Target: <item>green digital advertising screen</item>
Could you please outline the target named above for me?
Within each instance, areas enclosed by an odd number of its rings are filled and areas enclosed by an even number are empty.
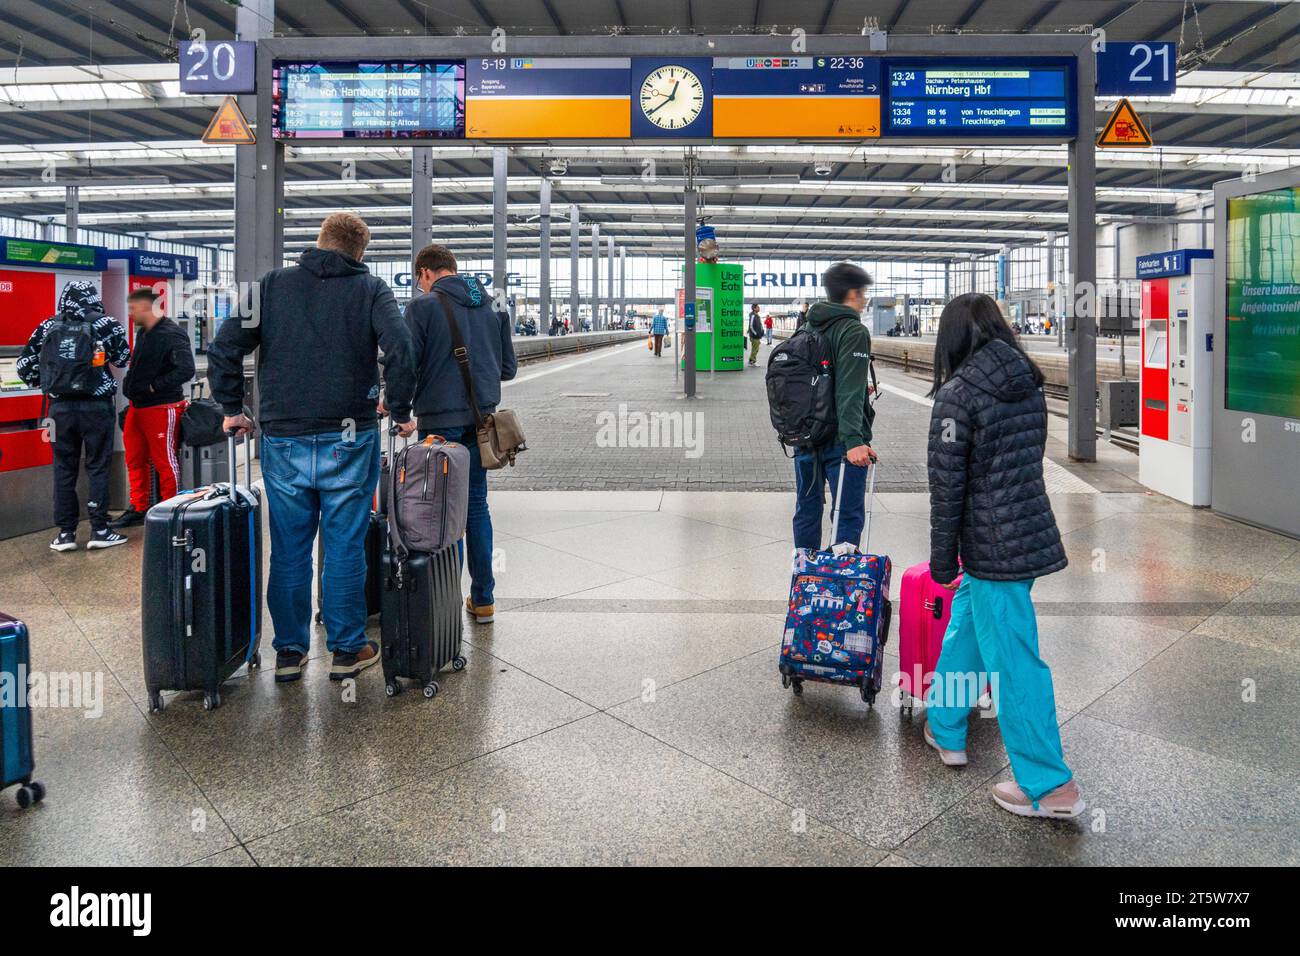
[[[1255,194],[1228,200],[1226,280],[1227,284],[1225,405],[1229,410],[1300,419],[1300,186]]]

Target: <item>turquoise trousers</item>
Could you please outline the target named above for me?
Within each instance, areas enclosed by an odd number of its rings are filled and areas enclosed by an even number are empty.
[[[1037,625],[1031,594],[1033,580],[1005,581],[982,580],[966,573],[952,600],[951,616],[927,700],[927,717],[933,738],[943,749],[965,750],[967,720],[986,684],[991,684],[1001,733],[1017,785],[1034,802],[1073,778],[1063,758],[1050,669],[1039,655]]]

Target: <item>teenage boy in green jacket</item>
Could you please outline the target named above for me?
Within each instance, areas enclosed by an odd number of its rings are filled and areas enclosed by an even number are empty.
[[[860,546],[865,519],[865,497],[868,466],[878,459],[871,446],[874,411],[870,403],[870,334],[859,318],[867,303],[867,290],[872,283],[868,273],[854,264],[843,262],[831,266],[822,277],[827,298],[810,306],[807,325],[827,339],[832,352],[837,416],[837,434],[834,441],[817,449],[799,449],[794,459],[797,498],[793,526],[795,548],[820,549],[823,508],[823,482],[828,483],[834,496],[841,467],[845,468],[837,538],[830,546],[845,542]]]

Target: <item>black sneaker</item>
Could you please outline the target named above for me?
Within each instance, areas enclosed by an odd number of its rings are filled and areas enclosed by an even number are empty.
[[[75,531],[69,532],[60,532],[60,533],[50,544],[50,549],[59,552],[75,550],[78,548]]]
[[[300,679],[303,667],[307,659],[305,654],[293,650],[276,652],[275,682],[292,682]]]
[[[145,513],[131,508],[122,513],[119,517],[109,523],[109,528],[123,528],[143,524],[145,520]]]
[[[374,641],[368,641],[358,652],[335,652],[329,676],[330,680],[340,681],[356,677],[364,669],[380,661],[380,652],[379,645]]]
[[[108,527],[93,532],[90,540],[87,545],[87,549],[97,549],[108,548],[124,544],[128,541],[126,537],[117,533]]]

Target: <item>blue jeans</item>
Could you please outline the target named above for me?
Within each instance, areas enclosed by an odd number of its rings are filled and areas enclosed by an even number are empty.
[[[449,441],[460,442],[470,451],[470,476],[468,492],[467,527],[464,541],[459,543],[462,568],[465,562],[467,550],[471,582],[470,600],[477,607],[493,605],[494,581],[492,564],[493,548],[493,531],[487,497],[487,474],[481,463],[475,425],[444,431],[421,429],[418,436],[422,439],[437,434]]]
[[[329,652],[358,652],[366,643],[367,606],[364,589],[366,574],[365,541],[373,497],[379,474],[379,443],[377,429],[358,433],[350,443],[339,432],[292,437],[263,436],[261,453],[270,527],[271,551],[267,601],[274,627],[274,649],[307,653],[310,645],[313,547],[319,527],[323,543],[322,614]]]
[[[843,491],[844,499],[839,518],[837,540],[829,544],[848,542],[860,547],[865,520],[865,493],[868,468],[848,463],[844,457],[846,448],[840,443],[814,450],[799,449],[795,455],[796,506],[793,521],[794,546],[798,548],[819,549],[821,545],[821,533],[823,509],[823,482],[829,484],[833,500],[841,465],[845,468]]]
[[[999,726],[1016,783],[1033,802],[1072,779],[1072,774],[1063,757],[1050,668],[1039,656],[1036,618],[1031,597],[1032,579],[1009,581],[979,579],[967,572],[952,599],[950,618],[928,696],[926,716],[935,741],[946,750],[964,750],[968,717],[987,681],[992,685]]]

